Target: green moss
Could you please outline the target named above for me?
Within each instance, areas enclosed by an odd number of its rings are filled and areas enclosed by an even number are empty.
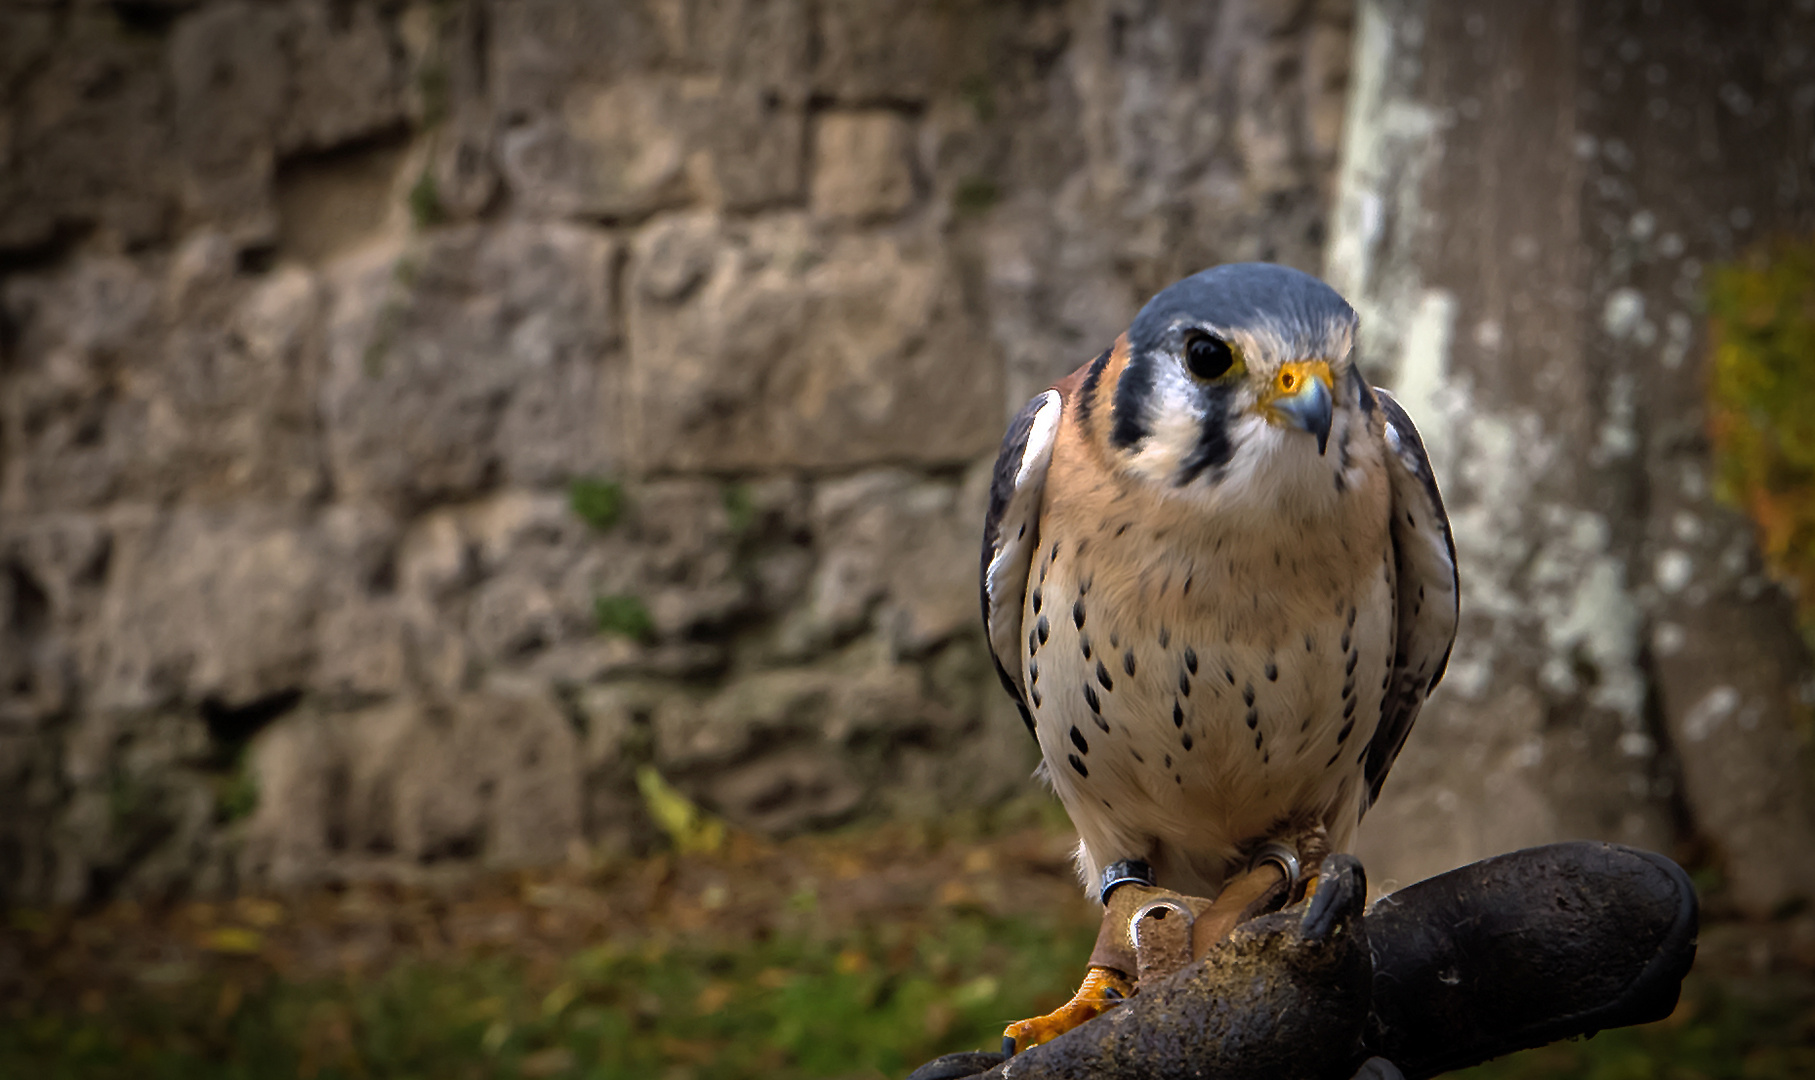
[[[235,761],[233,769],[216,783],[215,794],[217,818],[225,822],[233,822],[250,816],[257,807],[260,795],[257,775],[242,752]]]
[[[387,287],[387,295],[376,316],[371,338],[362,355],[362,368],[367,377],[375,379],[384,376],[386,358],[409,312],[413,291],[423,270],[419,256],[407,254],[396,259],[391,269],[391,281]]]
[[[1717,493],[1725,500],[1746,510],[1757,526],[1761,548],[1774,575],[1798,588],[1805,634],[1815,643],[1815,240],[1779,241],[1756,251],[1741,263],[1716,268],[1711,277],[1709,299],[1711,349],[1710,422],[1717,468]]]
[[[417,229],[429,228],[444,221],[446,216],[440,202],[437,184],[431,169],[425,166],[410,189],[407,198],[412,222]]]
[[[1001,201],[1002,193],[998,185],[988,177],[970,176],[960,181],[953,195],[953,207],[960,213],[973,215],[985,213]]]
[[[152,812],[153,793],[137,778],[122,772],[116,772],[109,777],[107,801],[110,818],[116,827],[132,823]]]
[[[424,64],[417,74],[417,84],[421,99],[423,113],[422,122],[425,128],[434,128],[446,119],[449,109],[449,75],[446,65],[437,58]]]
[[[420,279],[423,267],[421,259],[413,253],[399,257],[394,263],[392,269],[392,279],[398,287],[404,290],[413,290]]]
[[[744,537],[755,524],[756,514],[754,498],[749,485],[741,482],[727,482],[722,489],[722,503],[727,515],[729,529],[737,537]]]
[[[619,520],[624,508],[624,494],[622,485],[614,481],[591,477],[577,477],[570,481],[568,487],[569,507],[575,515],[592,527],[601,531],[609,529]]]
[[[385,361],[393,344],[404,315],[404,305],[394,300],[388,300],[380,309],[371,338],[362,354],[362,369],[367,378],[376,379],[383,377],[385,370]]]
[[[993,85],[988,78],[982,75],[972,75],[964,80],[960,90],[960,97],[971,109],[976,119],[981,122],[987,123],[994,119],[997,112]]]
[[[645,604],[639,597],[628,595],[610,595],[595,598],[594,607],[595,623],[601,632],[617,635],[638,642],[648,642],[654,638],[654,622]]]

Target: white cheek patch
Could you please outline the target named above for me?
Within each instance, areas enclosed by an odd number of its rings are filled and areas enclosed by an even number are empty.
[[[1285,442],[1287,432],[1251,411],[1246,411],[1230,428],[1229,435],[1235,451],[1227,465],[1221,470],[1218,482],[1206,486],[1217,497],[1220,512],[1227,513],[1250,507],[1266,508],[1277,502],[1280,494],[1276,487]]]
[[[1156,484],[1170,485],[1185,459],[1197,445],[1207,413],[1197,402],[1196,386],[1182,371],[1172,364],[1163,364],[1156,373],[1145,416],[1149,434],[1137,451],[1128,458],[1130,470]]]
[[[1185,487],[1172,489],[1175,496],[1193,503],[1201,514],[1228,519],[1269,521],[1283,511],[1296,518],[1326,509],[1338,496],[1333,479],[1338,431],[1333,431],[1331,452],[1318,456],[1314,441],[1304,433],[1277,425],[1249,410],[1242,410],[1228,428],[1234,452],[1229,462],[1213,475],[1209,472]]]

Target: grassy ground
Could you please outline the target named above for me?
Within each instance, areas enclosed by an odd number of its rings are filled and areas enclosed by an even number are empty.
[[[1095,914],[1073,886],[1064,832],[1027,819],[983,830],[898,827],[770,845],[734,835],[716,851],[484,879],[449,891],[370,886],[297,897],[148,908],[124,903],[89,913],[14,911],[0,939],[0,1077],[136,1078],[669,1077],[897,1077],[939,1052],[995,1045],[1004,1022],[1047,1009],[1065,998],[1094,936]],[[1522,1054],[1469,1074],[1487,1080],[1815,1076],[1815,1000],[1807,977],[1698,979],[1670,1021]]]

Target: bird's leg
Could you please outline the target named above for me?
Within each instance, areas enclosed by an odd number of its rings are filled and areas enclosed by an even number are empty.
[[[1317,891],[1322,864],[1331,851],[1326,829],[1318,824],[1295,836],[1289,844],[1274,843],[1264,846],[1255,857],[1257,861],[1271,858],[1280,862],[1294,882],[1287,904],[1311,899]],[[1287,858],[1279,858],[1277,852],[1288,852]],[[1289,867],[1288,860],[1297,860]]]
[[[1008,1055],[1048,1042],[1098,1016],[1133,994],[1142,978],[1165,978],[1189,960],[1200,959],[1242,923],[1304,897],[1301,878],[1299,852],[1314,856],[1319,866],[1328,847],[1320,828],[1288,844],[1272,842],[1259,849],[1247,871],[1228,881],[1214,901],[1180,896],[1151,885],[1151,869],[1139,861],[1117,862],[1105,870],[1101,897],[1106,909],[1084,981],[1071,999],[1053,1012],[1008,1025],[1004,1032],[1004,1053]],[[1173,918],[1186,924],[1145,944],[1138,924],[1143,916],[1153,919]],[[1158,940],[1183,934],[1171,948]]]
[[[1011,1056],[1017,1052],[1045,1043],[1090,1020],[1124,1000],[1132,991],[1132,982],[1125,973],[1117,969],[1091,965],[1079,989],[1070,1000],[1051,1013],[1013,1023],[1004,1028],[1003,1053]]]
[[[1152,869],[1138,859],[1112,863],[1104,872],[1098,899],[1106,906],[1097,941],[1090,958],[1086,977],[1072,998],[1051,1013],[1010,1024],[1004,1030],[1003,1051],[1009,1055],[1049,1041],[1090,1020],[1127,998],[1133,991],[1138,962],[1130,925],[1137,911],[1152,898],[1169,894],[1152,886]]]
[[[1229,881],[1209,909],[1200,915],[1193,927],[1192,948],[1194,958],[1200,958],[1213,946],[1225,938],[1241,923],[1311,896],[1316,890],[1317,873],[1304,874],[1302,867],[1319,868],[1329,851],[1326,830],[1319,824],[1290,837],[1287,842],[1269,841],[1256,850],[1248,870]]]
[[[1258,862],[1248,870],[1227,882],[1214,901],[1194,922],[1192,938],[1192,957],[1199,960],[1214,946],[1226,938],[1241,923],[1284,906],[1289,897],[1290,882],[1287,877],[1287,867],[1271,859]]]

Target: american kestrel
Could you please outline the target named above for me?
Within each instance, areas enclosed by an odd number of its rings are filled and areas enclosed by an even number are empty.
[[[1093,895],[1117,875],[1208,898],[1288,826],[1322,826],[1332,851],[1345,851],[1446,663],[1459,616],[1455,552],[1446,515],[1421,439],[1401,406],[1365,380],[1351,356],[1358,316],[1336,291],[1308,274],[1271,264],[1216,266],[1171,285],[1149,301],[1114,346],[1027,404],[1012,421],[998,458],[985,528],[981,584],[987,637],[1000,675],[1041,749],[1044,773],[1080,833],[1079,871]],[[1109,972],[1097,989],[1119,988]]]

